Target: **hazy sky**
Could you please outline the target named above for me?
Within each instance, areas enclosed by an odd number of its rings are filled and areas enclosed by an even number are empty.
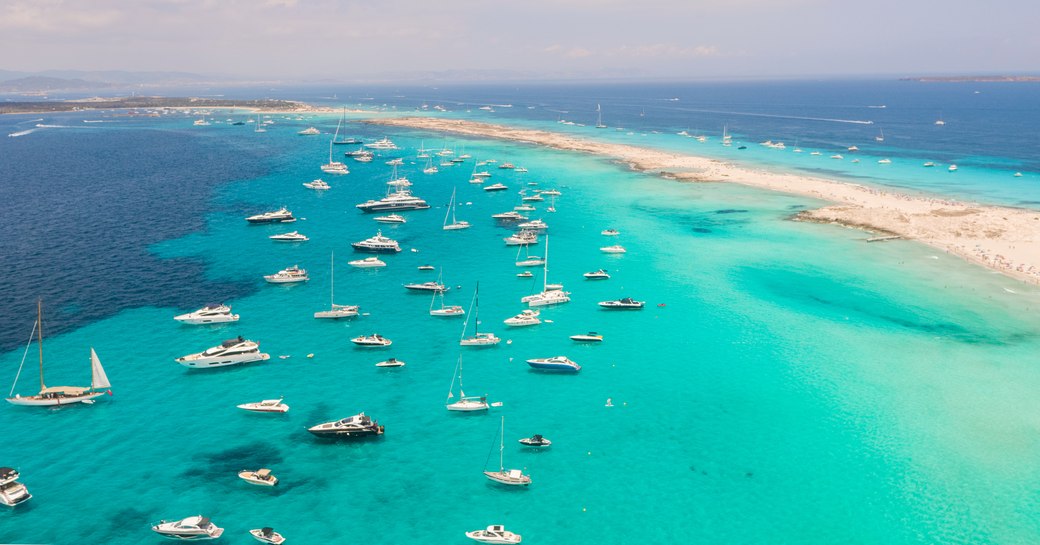
[[[1034,27],[1040,16],[1037,0],[878,0],[856,1],[795,0],[187,0],[0,0],[0,69],[31,71],[49,69],[184,71],[260,78],[321,77],[344,80],[390,72],[400,79],[441,71],[502,70],[549,77],[613,77],[638,75],[675,78],[873,74],[994,73],[1040,71],[1040,33]]]

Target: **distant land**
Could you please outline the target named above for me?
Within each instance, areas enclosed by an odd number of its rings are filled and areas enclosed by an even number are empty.
[[[42,101],[0,102],[0,115],[5,114],[121,109],[197,108],[202,109],[229,108],[242,108],[273,111],[312,111],[312,106],[295,101],[267,99],[249,100],[236,100],[187,97],[134,96],[121,98],[101,98],[59,101]]]
[[[991,75],[987,76],[935,76],[913,77],[900,78],[900,81],[939,82],[1040,82],[1040,76],[1030,76],[1020,75],[1016,76],[1006,75]]]

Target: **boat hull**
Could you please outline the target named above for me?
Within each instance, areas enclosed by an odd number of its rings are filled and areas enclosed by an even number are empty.
[[[350,430],[320,430],[308,429],[309,432],[318,437],[336,439],[354,439],[380,436],[384,433],[383,426],[378,426],[378,429]]]
[[[330,310],[328,311],[320,311],[314,313],[314,318],[319,319],[337,319],[357,317],[360,313],[356,310]]]
[[[356,243],[352,243],[351,245],[354,250],[358,252],[381,254],[389,254],[401,252],[400,246],[390,247],[374,247],[363,245]]]
[[[188,359],[189,357],[177,358],[177,363],[189,368],[198,369],[222,367],[268,360],[271,357],[266,353],[259,353],[246,356],[237,356]]]
[[[199,325],[223,323],[235,322],[239,320],[240,316],[238,314],[230,315],[201,317],[188,315],[187,314],[174,317],[175,320],[183,324],[192,325]]]
[[[84,395],[41,398],[38,396],[28,396],[24,397],[17,395],[14,397],[6,398],[9,403],[22,406],[50,406],[69,405],[77,403],[88,403],[92,400],[105,394],[105,392],[92,392]]]
[[[533,369],[540,371],[560,373],[578,373],[581,369],[581,365],[555,362],[548,362],[533,360],[528,360],[527,363]]]
[[[485,471],[484,474],[490,480],[500,484],[512,486],[527,486],[531,484],[531,479],[527,476],[513,477],[507,472],[495,472]]]

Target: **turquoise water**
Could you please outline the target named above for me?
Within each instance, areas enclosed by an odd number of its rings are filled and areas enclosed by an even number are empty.
[[[247,529],[269,525],[300,543],[467,543],[462,532],[501,522],[532,543],[704,542],[709,543],[1036,543],[1038,397],[1038,291],[912,242],[865,244],[862,231],[786,221],[792,214],[818,201],[714,184],[681,184],[629,171],[607,160],[499,142],[448,138],[478,160],[493,158],[527,167],[527,174],[490,171],[512,191],[488,194],[467,182],[474,161],[427,176],[413,154],[418,145],[439,146],[443,136],[396,130],[388,135],[406,150],[366,165],[349,161],[349,176],[322,175],[317,166],[327,159],[327,139],[295,136],[309,121],[280,121],[265,135],[230,126],[194,127],[187,118],[155,121],[165,130],[194,131],[213,141],[217,161],[241,161],[241,149],[254,149],[255,171],[213,187],[202,229],[148,246],[156,259],[206,264],[196,300],[181,307],[135,307],[46,340],[48,384],[85,382],[88,346],[99,351],[115,392],[92,406],[44,410],[5,406],[0,417],[8,438],[0,464],[18,467],[35,499],[18,509],[0,511],[0,541],[31,543],[159,543],[148,523],[202,513],[226,528],[223,543],[251,543]],[[500,322],[525,308],[518,299],[539,289],[542,278],[516,279],[515,253],[489,216],[518,204],[515,190],[528,181],[562,190],[554,213],[535,213],[550,224],[550,277],[572,291],[572,303],[542,311],[552,323],[511,330]],[[429,297],[408,293],[401,284],[437,278],[415,268],[427,262],[443,270],[447,303],[468,306],[479,281],[481,327],[509,340],[494,348],[463,350],[466,389],[504,404],[483,415],[451,415],[443,407],[458,356],[463,320],[428,317]],[[349,243],[371,236],[379,226],[353,205],[382,194],[391,169],[382,162],[397,154],[407,159],[403,172],[434,208],[407,214],[408,224],[381,228],[405,247],[382,271],[352,270]],[[191,373],[171,360],[239,334],[260,342],[270,362]],[[312,438],[305,427],[364,411],[386,425],[386,437],[364,443],[325,443]],[[170,318],[222,297],[214,286],[245,285],[230,303],[242,321],[231,326],[183,327]],[[480,475],[493,462],[500,416],[505,416],[506,466],[526,468],[535,482],[527,490],[503,490]],[[336,251],[336,302],[360,305],[367,316],[335,323],[312,319],[329,301],[329,255]],[[523,359],[561,354],[584,366],[577,376],[529,372]],[[284,204],[304,219],[290,226],[249,226],[243,217]],[[261,276],[297,263],[312,273],[306,285],[266,286]],[[248,486],[235,476],[239,469],[269,466],[282,482],[271,490]],[[293,408],[285,415],[250,414],[234,405],[279,396]],[[465,232],[440,230],[453,186],[458,188],[459,216],[475,225]],[[642,312],[601,312],[595,302],[626,296],[648,301]],[[391,349],[354,349],[348,338],[375,331],[395,341]],[[274,244],[266,236],[295,228],[312,239],[299,245]],[[616,227],[628,254],[609,257],[597,248],[616,242],[598,233]],[[546,451],[524,450],[515,441],[538,432],[554,441]],[[599,346],[576,346],[567,336],[593,329],[606,337]],[[19,348],[0,358],[4,376],[13,376],[23,351]],[[613,275],[607,282],[586,282],[580,273],[604,267]],[[299,185],[320,176],[334,187],[320,195]],[[382,370],[372,365],[391,356],[407,361],[405,368]],[[31,356],[17,391],[34,391]],[[351,126],[370,141],[385,129]],[[21,326],[29,336],[34,309],[26,308]]]

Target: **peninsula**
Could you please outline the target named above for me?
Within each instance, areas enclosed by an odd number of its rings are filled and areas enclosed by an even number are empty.
[[[238,100],[186,97],[132,96],[133,97],[100,98],[54,101],[22,101],[0,102],[0,114],[43,113],[119,109],[143,109],[148,110],[182,108],[200,109],[239,108],[266,111],[289,112],[307,112],[320,111],[307,104],[295,101],[270,99]]]

